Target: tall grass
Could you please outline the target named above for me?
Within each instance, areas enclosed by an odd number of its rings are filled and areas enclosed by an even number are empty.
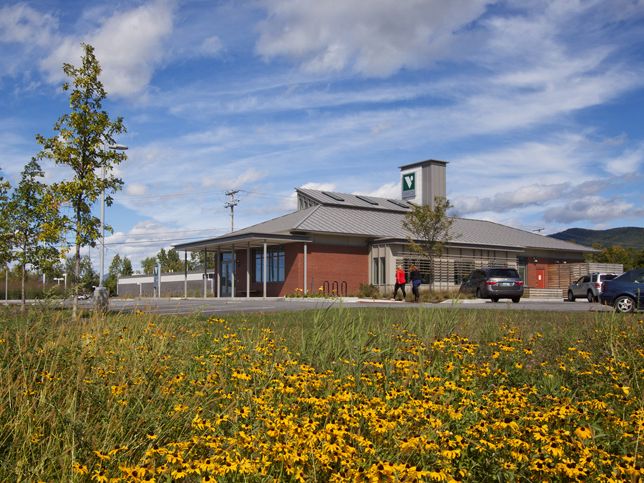
[[[321,387],[334,387],[334,380],[372,397],[381,397],[388,389],[406,387],[418,398],[424,375],[454,379],[446,367],[474,357],[478,364],[497,368],[499,376],[484,380],[495,386],[534,387],[544,397],[597,397],[602,394],[616,401],[613,410],[623,409],[622,419],[633,405],[643,408],[644,326],[640,316],[597,313],[547,313],[424,309],[347,309],[343,307],[316,311],[228,316],[225,321],[201,316],[159,317],[144,314],[97,317],[89,315],[74,323],[66,312],[42,309],[22,314],[5,309],[0,314],[0,481],[83,481],[91,477],[99,481],[110,472],[140,464],[153,446],[195,439],[197,417],[224,418],[232,425],[242,407],[258,405],[252,402],[278,383],[284,385],[294,368],[308,366],[317,374],[332,374],[332,379],[322,378]],[[221,434],[233,439],[242,429],[249,434],[269,424],[266,413],[246,426],[231,426]],[[605,446],[632,453],[641,466],[640,448],[613,439],[606,429]],[[397,361],[403,360],[420,369],[420,381],[399,379]],[[431,466],[424,457],[416,460],[391,451],[388,458]],[[323,465],[302,466],[323,473],[307,474],[305,479],[327,479]],[[255,479],[292,478],[273,469]],[[478,344],[476,357],[458,351],[469,344]],[[629,389],[628,400],[616,398],[615,387]],[[371,378],[375,375],[388,382],[384,392]],[[193,481],[207,475],[188,472]],[[488,386],[472,388],[483,396]],[[476,474],[475,468],[468,468],[470,479]],[[137,479],[125,471],[123,479]],[[230,474],[228,480],[247,479]],[[242,391],[240,384],[252,376]],[[592,369],[602,376],[587,375]],[[155,474],[148,467],[147,478]]]

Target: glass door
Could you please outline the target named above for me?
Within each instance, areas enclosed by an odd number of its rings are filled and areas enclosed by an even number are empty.
[[[221,297],[232,297],[232,277],[234,268],[233,253],[231,252],[222,252],[221,255],[220,265],[221,269],[221,279],[220,293]]]

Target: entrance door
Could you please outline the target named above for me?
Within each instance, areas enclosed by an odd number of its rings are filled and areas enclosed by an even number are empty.
[[[221,297],[232,297],[232,278],[234,267],[232,252],[225,252],[221,254],[220,266],[221,268],[221,279],[220,293]]]
[[[536,288],[541,288],[541,289],[545,288],[545,269],[536,269]]]

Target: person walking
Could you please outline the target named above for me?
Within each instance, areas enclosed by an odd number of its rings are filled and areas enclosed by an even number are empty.
[[[402,301],[405,301],[406,297],[405,285],[406,283],[406,276],[404,271],[402,267],[398,265],[395,272],[395,282],[393,298],[396,299],[397,293],[400,288],[402,295]]]
[[[416,303],[419,302],[419,288],[422,282],[421,275],[419,269],[415,265],[411,265],[410,272],[409,276],[412,287],[412,291],[414,296],[414,300]]]

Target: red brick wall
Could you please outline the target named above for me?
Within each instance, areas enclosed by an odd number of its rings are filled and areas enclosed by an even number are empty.
[[[341,295],[356,295],[361,284],[368,283],[369,253],[367,247],[355,247],[328,245],[313,245],[309,247],[308,266],[308,290],[316,293],[321,286],[328,292],[334,289]],[[299,264],[302,270],[302,275],[299,280],[303,278],[303,262]],[[299,259],[303,261],[303,254],[300,254]]]
[[[317,293],[319,287],[323,286],[329,292],[335,288],[341,295],[355,295],[358,291],[361,283],[368,283],[368,248],[344,246],[307,244],[307,274],[308,278],[307,287],[309,292]],[[267,296],[281,296],[295,294],[296,289],[304,289],[304,261],[303,244],[299,243],[284,244],[285,256],[285,281],[281,283],[267,283]],[[238,250],[237,257],[236,296],[245,296],[246,286],[246,250]],[[251,296],[262,296],[263,287],[261,283],[252,283],[255,262],[251,252]]]

